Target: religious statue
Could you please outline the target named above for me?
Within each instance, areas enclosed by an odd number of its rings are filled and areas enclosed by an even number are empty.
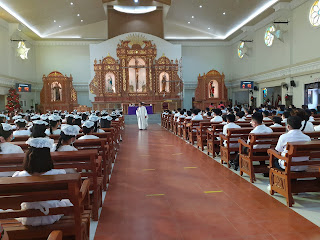
[[[60,101],[61,99],[61,87],[57,84],[56,83],[52,89],[53,93],[52,100],[55,101]]]
[[[112,82],[112,78],[113,77],[109,76],[108,83],[108,90],[106,91],[111,92],[113,92],[113,88],[111,87],[113,87]]]
[[[215,88],[214,84],[213,83],[212,81],[210,84],[210,96],[208,97],[213,98],[214,98]]]
[[[166,76],[164,73],[162,80],[162,92],[166,92],[166,87],[167,83]]]
[[[139,74],[137,70],[136,72],[136,90],[138,93],[139,85]]]

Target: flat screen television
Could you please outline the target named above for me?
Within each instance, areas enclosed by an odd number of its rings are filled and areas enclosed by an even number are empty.
[[[31,84],[26,84],[16,83],[16,91],[19,92],[31,92]]]
[[[252,81],[241,81],[240,88],[243,89],[253,89],[254,87],[254,82]]]

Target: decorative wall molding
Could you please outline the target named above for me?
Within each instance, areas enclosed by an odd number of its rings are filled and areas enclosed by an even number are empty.
[[[238,87],[240,81],[254,81],[255,83],[259,83],[273,81],[287,78],[296,77],[309,74],[320,73],[320,59],[310,62],[306,62],[299,64],[294,65],[280,69],[274,70],[267,72],[255,75],[248,76],[241,78],[229,81],[226,85],[229,87]]]
[[[36,46],[89,46],[91,44],[95,44],[100,43],[106,40],[87,41],[83,41],[79,40],[80,41],[35,41],[34,44]]]

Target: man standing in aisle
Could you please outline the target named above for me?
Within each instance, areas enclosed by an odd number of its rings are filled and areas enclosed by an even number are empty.
[[[136,111],[136,112],[138,123],[139,130],[146,130],[148,126],[148,116],[146,106],[145,108],[144,103],[140,102],[142,103],[139,103],[139,106],[137,110]]]

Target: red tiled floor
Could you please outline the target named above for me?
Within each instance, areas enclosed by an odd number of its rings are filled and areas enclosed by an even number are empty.
[[[279,240],[294,239],[313,240],[320,239],[320,232],[319,228],[240,177],[233,173],[198,150],[157,125],[151,125],[148,131],[139,131],[135,125],[128,125],[126,129],[103,207],[96,234],[95,240],[185,240],[189,239],[210,240]],[[214,193],[205,194],[204,191],[222,191]],[[161,196],[145,196],[151,194],[166,194]],[[156,169],[150,172],[145,169]]]

